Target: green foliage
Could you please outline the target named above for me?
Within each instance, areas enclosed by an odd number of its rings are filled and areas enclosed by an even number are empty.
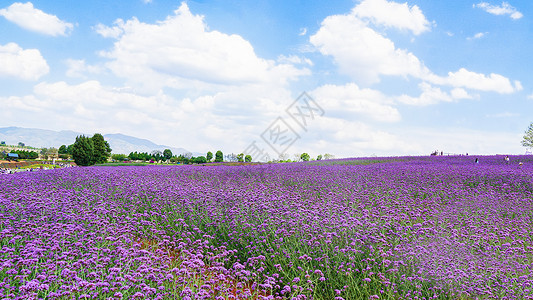
[[[78,166],[88,166],[94,164],[94,144],[92,139],[83,135],[77,137],[72,149],[73,153],[73,158],[75,162]]]
[[[61,145],[58,150],[58,154],[68,154],[67,147],[66,145]]]
[[[68,146],[67,147],[67,154],[72,155],[73,153],[73,144],[72,144]]]
[[[39,155],[38,153],[34,151],[20,150],[13,150],[9,152],[12,153],[18,154],[20,160],[21,159],[36,159],[40,156]]]
[[[223,162],[223,152],[220,150],[218,150],[215,155],[215,162]]]
[[[523,147],[533,148],[533,121],[528,127],[528,129],[526,130],[521,143]]]
[[[169,149],[165,149],[163,152],[163,157],[167,160],[169,160],[173,155],[172,151]]]
[[[112,154],[111,157],[113,160],[118,161],[123,161],[127,160],[127,156],[124,154]]]
[[[241,153],[237,155],[237,158],[238,162],[244,162],[244,155],[245,154]]]
[[[317,158],[317,160],[322,160],[322,155],[318,155]]]
[[[0,144],[1,145],[6,145],[6,142],[5,141],[1,141]]]
[[[327,153],[325,154],[324,155],[324,159],[326,160],[335,159],[335,156],[331,154]]]
[[[23,147],[26,145],[22,142],[19,142],[18,145],[19,147]]]
[[[245,158],[246,163],[247,162],[251,162],[252,160],[252,159],[251,155],[246,155]]]
[[[301,160],[304,161],[309,161],[310,159],[310,155],[307,153],[302,153],[300,157]]]
[[[206,157],[206,159],[209,163],[213,158],[213,153],[210,151],[208,151]]]
[[[192,162],[198,164],[207,163],[207,161],[206,157],[202,156],[197,156],[199,157],[191,158],[191,160]]]
[[[93,143],[93,160],[91,164],[91,165],[97,163],[105,163],[110,156],[111,156],[111,149],[109,143],[105,141],[103,136],[101,134],[97,133],[96,132],[91,139]]]

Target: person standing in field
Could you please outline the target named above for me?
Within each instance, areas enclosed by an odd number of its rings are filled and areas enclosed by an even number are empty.
[[[504,159],[505,163],[508,164],[509,164],[510,160],[508,154]]]

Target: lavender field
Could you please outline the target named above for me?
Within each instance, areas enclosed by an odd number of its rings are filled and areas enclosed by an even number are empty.
[[[474,157],[420,157],[361,159],[248,166],[179,166],[75,168],[0,176],[0,299],[343,299],[532,299],[533,267],[533,162],[527,157],[511,157],[511,164],[506,164],[501,156],[481,157],[479,164],[474,164]]]

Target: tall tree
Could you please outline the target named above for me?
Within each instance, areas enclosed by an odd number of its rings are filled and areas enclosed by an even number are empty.
[[[169,149],[165,149],[163,152],[163,157],[167,160],[169,160],[173,155],[171,150]]]
[[[223,156],[223,152],[220,150],[218,150],[215,155],[215,162],[223,162],[224,157]]]
[[[244,162],[244,155],[245,154],[241,153],[237,155],[237,158],[238,162]]]
[[[94,159],[93,155],[94,151],[94,145],[92,139],[83,135],[76,137],[75,143],[73,144],[72,151],[73,158],[76,164],[80,166],[88,166],[94,164]]]
[[[209,163],[213,158],[213,153],[210,151],[208,151],[206,157],[206,159]]]
[[[246,163],[247,162],[251,162],[252,160],[252,156],[250,155],[246,155],[245,158]]]
[[[521,141],[522,146],[530,148],[533,148],[533,121],[528,127],[524,134],[522,142]]]
[[[105,163],[107,160],[111,155],[111,149],[109,143],[105,141],[103,136],[101,134],[97,133],[96,132],[91,139],[93,143],[93,164],[96,163]]]

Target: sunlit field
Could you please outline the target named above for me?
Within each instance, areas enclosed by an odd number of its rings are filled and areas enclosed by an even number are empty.
[[[143,166],[71,168],[0,176],[0,299],[377,299],[520,299],[532,297],[533,268],[533,163],[529,157],[512,157],[508,165],[501,156],[481,157],[476,165],[472,156],[455,157],[409,157],[360,159],[246,166]]]

